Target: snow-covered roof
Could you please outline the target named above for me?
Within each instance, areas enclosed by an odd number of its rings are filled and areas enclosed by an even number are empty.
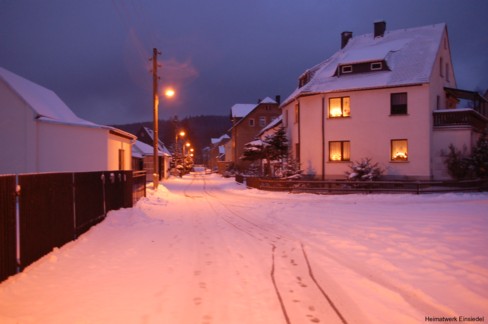
[[[36,115],[36,119],[40,121],[52,123],[58,123],[67,125],[82,126],[97,128],[102,128],[110,131],[111,133],[134,140],[137,137],[132,134],[123,131],[114,127],[96,124],[78,117],[72,111],[54,92],[7,70],[0,66],[0,80],[4,81],[8,87],[18,95],[33,111]]]
[[[256,104],[236,104],[231,107],[231,114],[232,118],[240,118],[244,117],[250,113],[256,106]]]
[[[88,121],[87,121],[76,116],[66,104],[52,91],[15,74],[1,67],[0,68],[0,77],[18,96],[22,98],[35,113],[37,115],[37,119],[45,121],[50,121],[68,124],[97,127],[101,126]]]
[[[155,149],[151,146],[138,140],[134,142],[132,153],[133,157],[153,156],[154,150]],[[169,157],[169,152],[165,152],[158,149],[158,156],[168,155]]]
[[[266,98],[262,100],[259,102],[260,104],[264,103],[273,104],[277,104],[277,102],[271,98],[270,97],[266,97]]]
[[[273,128],[282,123],[282,115],[279,115],[278,117],[274,119],[266,126],[262,129],[258,135],[259,136],[264,133],[268,130]]]
[[[161,140],[162,139],[158,138],[158,150],[162,152],[166,155],[170,156],[171,154],[164,144]],[[152,141],[154,141],[154,131],[150,128],[146,127],[143,127],[145,131]],[[150,155],[153,155],[153,152],[151,151]],[[151,147],[153,146],[148,145]]]
[[[323,93],[341,91],[420,84],[429,82],[442,37],[446,29],[446,24],[442,23],[433,25],[385,32],[384,37],[374,37],[372,33],[362,35],[351,38],[345,47],[334,54],[326,60],[309,69],[304,73],[310,73],[310,81],[303,86],[295,90],[283,103],[283,106],[295,98],[303,94]],[[337,77],[336,72],[339,66],[343,65],[382,61],[386,62],[389,70],[358,73],[343,74]]]
[[[211,144],[217,144],[224,140],[229,139],[231,138],[226,134],[225,134],[223,135],[218,138],[211,138]]]

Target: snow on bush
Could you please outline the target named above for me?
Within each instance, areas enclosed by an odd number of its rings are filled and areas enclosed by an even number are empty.
[[[350,164],[351,171],[347,171],[346,174],[349,180],[360,181],[369,181],[378,180],[381,175],[383,174],[384,170],[380,167],[379,167],[378,163],[372,163],[371,158],[364,158],[359,161],[356,161]]]

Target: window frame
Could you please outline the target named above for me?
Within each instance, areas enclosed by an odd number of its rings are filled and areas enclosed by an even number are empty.
[[[328,98],[328,108],[327,117],[332,119],[339,118],[350,118],[351,116],[351,101],[350,96],[343,96],[341,97],[332,97]],[[340,99],[340,106],[341,114],[339,115],[332,115],[331,112],[331,101],[335,99]],[[347,97],[348,101],[348,114],[344,116],[344,102]]]
[[[409,153],[408,143],[408,139],[404,138],[400,138],[402,139],[391,139],[390,142],[390,162],[397,163],[409,162],[409,156],[408,151]],[[399,146],[405,145],[405,152],[399,152],[399,154],[403,153],[406,157],[394,157],[394,143],[398,143]],[[401,144],[397,142],[405,142],[405,144],[399,145]]]
[[[351,141],[349,140],[342,140],[338,141],[329,141],[328,144],[328,162],[336,163],[345,162],[350,162],[351,160]],[[332,158],[332,155],[333,151],[331,150],[331,146],[335,144],[339,144],[340,146],[340,157],[341,158],[337,159]],[[347,147],[346,146],[345,144],[347,144]]]
[[[406,92],[398,92],[394,93],[390,93],[390,116],[408,115],[408,93]],[[405,99],[405,103],[399,104],[394,104],[394,97],[398,97],[395,99],[404,99],[402,98],[398,98],[399,96],[403,96],[404,94]]]
[[[353,73],[353,65],[341,65],[341,74],[346,74]]]
[[[382,70],[383,68],[383,63],[381,62],[372,62],[370,65],[370,70],[373,71]]]

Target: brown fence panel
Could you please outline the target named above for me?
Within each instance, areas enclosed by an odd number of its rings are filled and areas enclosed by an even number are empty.
[[[124,177],[124,171],[109,171],[103,173],[105,178],[105,194],[106,212],[112,210],[116,210],[124,207],[125,195],[124,185],[126,180]]]
[[[72,181],[73,175],[70,173],[57,173],[55,174],[41,174],[19,175],[18,179],[20,187],[19,207],[20,237],[20,255],[21,268],[24,268],[44,255],[48,253],[55,247],[59,247],[75,238],[74,228],[73,205],[73,186]]]
[[[83,172],[83,173],[74,173],[75,197],[75,232],[77,237],[87,231],[92,226],[103,220],[105,216],[103,191],[104,187],[102,176],[103,172]]]
[[[17,272],[16,249],[16,229],[15,225],[16,221],[16,199],[15,192],[16,182],[15,175],[10,175],[6,176],[0,176],[0,282]]]
[[[146,197],[146,171],[134,171],[132,175],[132,204],[135,205],[135,204],[140,198],[145,197]]]
[[[123,207],[125,208],[129,208],[133,207],[133,172],[131,171],[123,171],[124,187],[124,198]]]

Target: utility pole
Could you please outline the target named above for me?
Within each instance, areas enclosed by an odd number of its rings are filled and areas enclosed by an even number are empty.
[[[153,63],[153,67],[152,71],[153,75],[153,118],[154,122],[153,129],[153,183],[154,189],[158,189],[159,179],[159,167],[158,146],[159,142],[158,127],[158,107],[159,103],[158,92],[158,78],[157,71],[158,67],[157,56],[161,54],[157,49],[158,48],[153,48],[153,55],[152,59]]]

